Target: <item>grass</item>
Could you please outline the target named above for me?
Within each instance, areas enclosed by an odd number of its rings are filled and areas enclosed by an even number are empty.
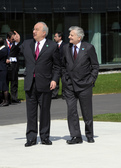
[[[25,100],[26,98],[25,97],[24,84],[24,80],[19,80],[18,83],[18,99]]]
[[[108,122],[121,122],[121,113],[106,113],[108,114],[104,114],[94,115],[93,118],[94,121],[102,121],[105,122],[103,121]],[[81,117],[80,120],[83,120]]]
[[[93,94],[102,94],[117,93],[121,93],[121,73],[117,73],[113,74],[102,74],[98,75],[98,77],[96,81],[95,86],[93,89]]]
[[[93,120],[96,121],[106,121],[117,122],[121,122],[121,113],[110,113],[112,114],[108,113],[106,114],[101,114],[93,116]]]
[[[121,73],[117,73],[113,74],[102,74],[98,75],[98,77],[96,81],[95,86],[93,89],[93,94],[102,94],[117,93],[121,93]],[[18,89],[18,98],[22,100],[25,100],[24,84],[24,80],[19,80]],[[62,84],[60,79],[59,90],[58,95],[61,95],[62,93]]]

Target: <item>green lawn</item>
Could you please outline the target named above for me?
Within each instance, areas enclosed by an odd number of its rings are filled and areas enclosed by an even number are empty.
[[[106,121],[117,122],[121,122],[121,113],[111,113],[113,114],[108,113],[106,114],[101,114],[93,116],[93,120],[96,121]]]
[[[99,121],[112,122],[121,122],[121,113],[106,113],[108,114],[104,114],[94,115],[93,118],[94,121]],[[83,120],[81,117],[80,120]]]
[[[96,81],[95,86],[93,89],[93,94],[102,94],[117,93],[121,93],[121,73],[117,73],[113,74],[102,74],[98,75],[98,77]],[[24,85],[24,80],[19,80],[18,94],[18,98],[22,100],[25,100]],[[61,95],[62,90],[62,86],[61,81],[60,79],[60,84],[59,93],[57,94]]]
[[[19,80],[18,83],[18,99],[25,100],[25,96],[24,87],[24,80]]]
[[[101,94],[105,93],[103,94],[110,93],[121,93],[121,73],[116,73],[114,74],[102,74],[98,75],[98,77],[96,81],[95,86],[93,89],[93,93],[96,94]]]

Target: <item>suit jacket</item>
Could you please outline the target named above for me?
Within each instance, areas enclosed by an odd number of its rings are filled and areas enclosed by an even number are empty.
[[[8,54],[6,47],[5,47],[1,49],[0,52],[0,71],[7,71],[6,61]]]
[[[72,44],[66,44],[63,48],[63,57],[62,74],[63,75],[62,78],[63,88],[66,87],[69,89],[76,91],[80,91],[84,90],[92,85],[94,86],[94,84],[98,75],[99,65],[97,58],[97,54],[96,54],[94,46],[86,42],[82,42],[80,48],[79,52],[78,52],[76,60],[74,62],[74,59],[72,51]]]
[[[13,44],[10,50],[10,52],[8,52],[8,56],[7,59],[9,59],[11,57],[16,57],[17,60],[16,65],[17,66],[15,66],[11,64],[7,64],[7,67],[12,66],[12,72],[11,70],[10,74],[8,72],[8,76],[9,75],[11,74],[11,75],[15,76],[17,70],[18,72],[19,70],[19,62],[18,58],[19,54],[19,44],[20,46],[19,42],[16,46],[14,41]],[[8,46],[6,41],[5,39],[4,43],[8,51]]]
[[[48,39],[46,41],[39,55],[37,60],[35,60],[35,43],[34,39],[29,39],[31,40],[25,40],[21,46],[21,50],[20,51],[23,55],[25,59],[25,63],[26,69],[24,74],[25,76],[24,87],[25,91],[29,91],[31,88],[33,80],[33,76],[35,72],[35,82],[37,90],[41,92],[49,92],[50,90],[50,83],[53,79],[56,82],[58,82],[60,74],[60,57],[58,49],[56,43]]]

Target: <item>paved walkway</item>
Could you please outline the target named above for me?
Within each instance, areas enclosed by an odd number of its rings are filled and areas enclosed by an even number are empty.
[[[84,132],[84,125],[83,121],[80,122],[83,138],[83,144],[71,145],[66,144],[66,140],[70,138],[69,134],[66,120],[51,120],[51,135],[50,139],[52,140],[53,145],[49,146],[42,145],[38,136],[38,144],[34,146],[26,148],[23,146],[26,141],[25,133],[26,129],[26,124],[16,124],[10,125],[0,126],[0,168],[121,168],[121,123],[105,122],[94,122],[95,143],[91,144],[87,143],[86,138]]]

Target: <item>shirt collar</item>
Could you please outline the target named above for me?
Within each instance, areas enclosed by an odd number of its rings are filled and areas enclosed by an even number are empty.
[[[81,44],[81,40],[77,45],[76,43],[77,48],[80,49]],[[73,48],[75,45],[76,44],[73,44]]]
[[[62,40],[58,43],[58,46],[59,44],[60,46],[63,41]]]
[[[39,41],[40,45],[43,45],[45,43],[46,39],[45,37],[43,40]],[[36,40],[36,45],[38,43]]]

